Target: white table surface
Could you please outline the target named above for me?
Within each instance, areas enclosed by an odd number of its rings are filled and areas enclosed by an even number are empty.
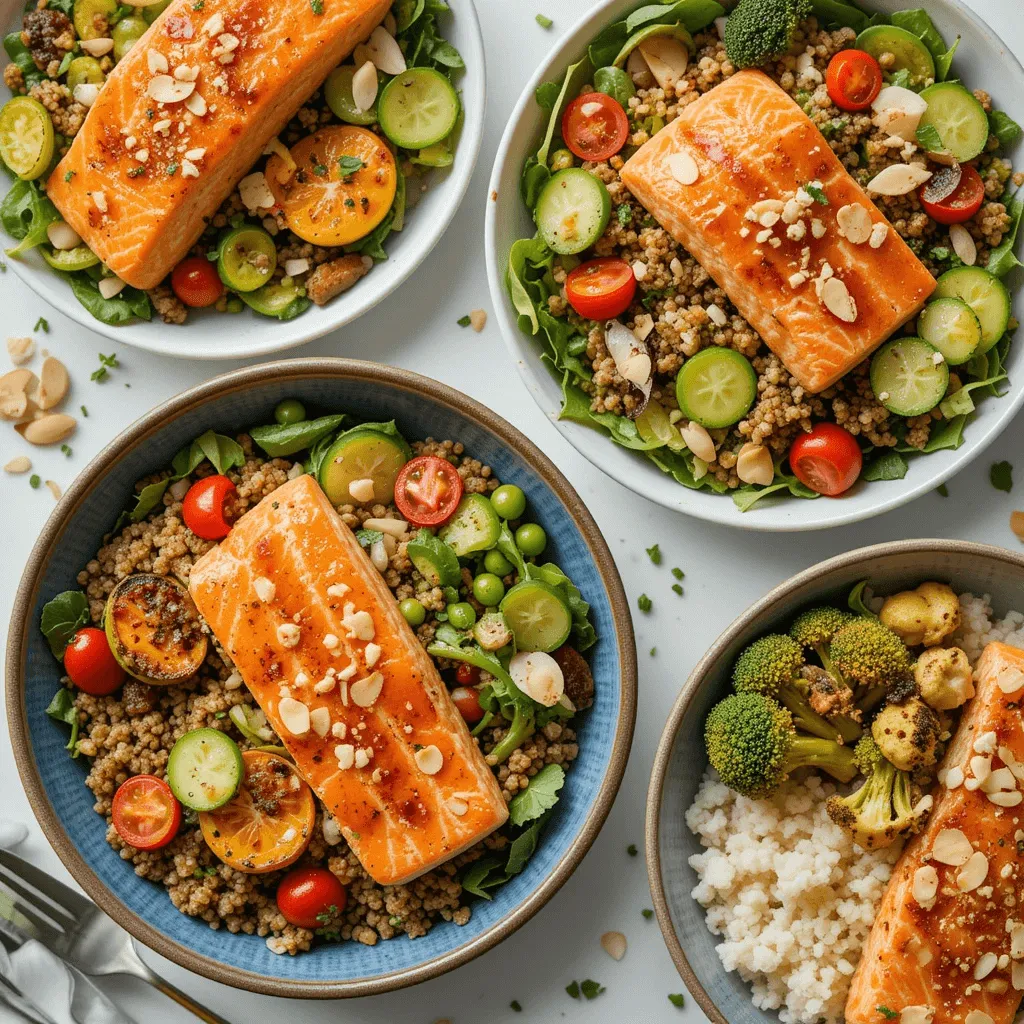
[[[633,607],[641,591],[654,599],[650,614],[635,613],[640,672],[639,714],[629,768],[606,826],[578,871],[540,914],[498,948],[448,976],[398,993],[354,1001],[291,1003],[233,990],[190,974],[154,954],[145,954],[158,971],[236,1024],[263,1019],[372,1024],[427,1024],[448,1017],[456,1024],[530,1022],[699,1022],[705,1019],[689,997],[682,1012],[668,1003],[667,994],[685,990],[663,945],[657,923],[640,915],[651,904],[642,850],[645,797],[653,756],[669,707],[693,665],[722,629],[767,589],[820,559],[870,543],[911,537],[953,537],[1019,547],[1007,524],[1011,510],[1024,506],[1024,422],[1020,417],[978,461],[949,483],[949,499],[933,494],[869,523],[810,535],[772,535],[733,531],[691,520],[636,497],[583,460],[543,417],[520,382],[493,321],[479,336],[455,324],[470,309],[490,306],[481,251],[486,188],[499,137],[521,88],[556,37],[589,8],[588,0],[477,0],[487,48],[489,108],[481,157],[467,197],[444,238],[414,276],[387,302],[351,326],[286,355],[335,355],[372,359],[418,371],[459,387],[509,419],[545,451],[571,480],[605,532]],[[171,361],[102,340],[49,309],[9,272],[0,278],[4,336],[29,334],[39,315],[47,316],[51,332],[38,341],[67,363],[74,383],[68,409],[87,404],[89,417],[79,423],[70,460],[58,451],[32,450],[34,471],[64,484],[113,436],[157,403],[236,364]],[[0,494],[4,540],[0,617],[5,629],[21,567],[54,502],[45,487],[32,491],[26,478],[1,475]],[[0,815],[28,822],[27,855],[65,881],[71,880],[36,825],[17,779],[5,729],[0,734]],[[116,979],[106,989],[141,1023],[181,1024],[194,1019],[138,982]],[[966,0],[1024,56],[1024,11],[1019,0]],[[987,478],[992,461],[1016,461],[1017,486],[1010,496],[993,489]],[[574,1001],[564,991],[570,980],[594,978],[608,989],[594,1002]],[[630,947],[618,964],[601,951],[599,936],[610,929],[625,932]],[[103,385],[88,380],[101,352],[116,351],[121,365]],[[0,465],[27,448],[6,425],[0,429]],[[684,597],[672,594],[670,568],[678,564],[686,572]],[[643,550],[658,541],[665,558],[659,570]],[[539,11],[555,20],[547,32],[533,21]],[[521,1014],[509,1009],[512,999],[523,1004]],[[638,857],[626,854],[630,843],[640,848]]]

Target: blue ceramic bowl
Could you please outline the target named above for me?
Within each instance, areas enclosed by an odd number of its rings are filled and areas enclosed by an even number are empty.
[[[45,834],[80,885],[109,914],[145,944],[187,968],[221,982],[276,996],[332,998],[380,993],[434,977],[483,953],[522,925],[552,897],[589,849],[611,807],[625,768],[633,733],[637,692],[635,648],[626,598],[611,556],[595,522],[565,478],[531,442],[498,416],[452,389],[412,373],[364,362],[336,359],[299,359],[244,369],[215,378],[154,410],[113,441],[79,476],[55,509],[33,550],[16,596],[7,649],[7,715],[20,776]],[[296,957],[274,955],[259,937],[216,931],[174,909],[162,886],[142,880],[104,841],[106,822],[92,810],[92,795],[83,782],[87,765],[68,756],[66,731],[44,715],[61,673],[38,627],[41,606],[56,593],[76,587],[76,575],[94,554],[141,477],[168,464],[177,449],[209,428],[230,434],[270,419],[276,403],[291,396],[317,412],[344,411],[368,420],[395,419],[407,438],[456,438],[506,482],[518,484],[528,493],[532,512],[548,533],[550,555],[568,570],[590,604],[599,640],[592,652],[597,701],[579,722],[580,755],[569,773],[559,806],[526,870],[495,893],[494,901],[475,900],[467,926],[440,922],[422,939],[401,938],[368,947],[358,943],[326,944]]]

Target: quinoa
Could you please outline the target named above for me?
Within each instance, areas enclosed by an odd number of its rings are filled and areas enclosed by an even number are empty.
[[[368,945],[404,934],[412,938],[425,935],[438,920],[465,925],[472,915],[458,878],[462,869],[485,854],[506,849],[510,839],[499,831],[457,857],[406,885],[381,886],[370,878],[336,827],[325,829],[323,809],[319,807],[311,844],[301,858],[287,869],[316,866],[329,868],[347,888],[348,906],[317,933],[289,924],[278,910],[274,893],[285,871],[255,875],[236,870],[215,857],[192,820],[165,848],[143,852],[124,843],[113,826],[111,810],[115,790],[132,774],[164,776],[171,747],[185,733],[204,726],[229,733],[243,751],[256,746],[237,731],[227,714],[236,704],[258,713],[258,707],[220,646],[214,640],[198,673],[183,685],[157,687],[131,681],[117,695],[100,697],[74,691],[80,725],[78,751],[92,761],[85,781],[95,797],[94,810],[107,820],[106,840],[139,876],[164,886],[175,908],[216,928],[264,937],[272,952],[295,954],[309,949],[315,940],[355,941]],[[142,522],[130,524],[108,538],[76,579],[87,596],[92,623],[100,625],[107,598],[118,582],[132,573],[149,572],[188,580],[193,562],[215,545],[194,535],[183,523],[182,502],[189,479],[167,489],[162,504]],[[575,731],[566,723],[549,722],[494,771],[507,803],[547,764],[569,766],[579,753]],[[246,462],[226,473],[238,489],[231,515],[238,517],[296,474],[291,460],[261,458],[247,434],[239,436]],[[435,621],[429,613],[446,607],[442,589],[431,587],[414,568],[401,541],[382,574],[397,599],[416,596],[428,610],[428,620],[416,630],[424,648],[434,637]],[[489,467],[466,453],[460,441],[429,439],[411,444],[415,453],[436,455],[455,464],[467,493],[489,494],[500,484]],[[377,504],[367,507],[339,506],[341,520],[356,530],[370,517],[401,517],[393,505]],[[505,735],[504,725],[486,728],[476,740],[486,756]],[[214,470],[205,462],[192,477],[206,476]],[[138,482],[137,491],[161,478],[153,475]],[[462,600],[472,600],[464,582]]]

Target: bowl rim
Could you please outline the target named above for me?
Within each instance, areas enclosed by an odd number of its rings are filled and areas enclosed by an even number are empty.
[[[767,519],[739,512],[727,496],[686,489],[655,468],[641,463],[639,453],[618,451],[627,458],[610,462],[602,458],[603,445],[615,445],[604,433],[574,422],[561,419],[559,404],[550,402],[547,390],[549,371],[529,337],[520,330],[506,291],[505,266],[497,261],[497,215],[500,195],[514,192],[519,203],[519,166],[515,167],[507,189],[501,180],[508,175],[514,136],[530,107],[536,87],[557,71],[559,77],[575,54],[566,52],[570,41],[588,24],[596,31],[608,20],[610,8],[630,9],[626,0],[600,0],[559,36],[530,78],[510,114],[493,162],[486,207],[484,248],[488,286],[500,332],[522,380],[539,408],[574,449],[609,477],[639,495],[666,508],[718,525],[760,532],[799,532],[839,527],[870,519],[902,506],[931,491],[977,460],[1009,425],[1024,404],[1024,380],[1002,398],[990,424],[971,423],[971,439],[947,454],[948,464],[942,469],[930,470],[921,480],[865,507],[844,511],[840,499],[827,499],[825,503],[790,500],[785,508],[796,508],[800,514]],[[960,0],[935,0],[937,5],[970,22],[996,46],[1002,41],[985,20]],[[999,54],[1024,84],[1024,63],[1004,44]],[[1011,294],[1024,301],[1024,277]],[[654,480],[667,484],[655,487]]]
[[[697,693],[703,688],[708,671],[723,657],[741,633],[782,600],[823,575],[877,558],[910,554],[944,552],[1002,561],[1024,572],[1024,554],[994,545],[944,538],[932,538],[885,542],[858,548],[819,562],[778,584],[731,622],[697,663],[674,702],[657,747],[647,797],[645,823],[645,853],[651,893],[658,922],[669,953],[685,985],[704,1013],[713,1024],[730,1024],[692,969],[672,922],[662,872],[660,852],[660,823],[662,799],[673,750],[680,727]]]
[[[209,361],[264,356],[306,344],[353,322],[392,295],[413,274],[441,240],[464,201],[479,158],[486,121],[486,52],[475,0],[460,0],[452,15],[465,21],[469,47],[462,47],[463,56],[477,67],[471,105],[461,104],[466,115],[461,130],[456,161],[450,172],[431,186],[431,190],[449,189],[447,201],[433,218],[424,241],[408,250],[408,261],[394,270],[397,261],[390,258],[379,272],[393,275],[378,295],[362,289],[366,297],[336,305],[337,314],[312,327],[306,314],[289,321],[279,321],[257,315],[256,326],[225,333],[225,339],[201,341],[203,334],[189,333],[185,324],[176,336],[154,315],[154,321],[111,326],[92,317],[74,297],[66,283],[48,267],[17,259],[6,261],[21,282],[52,307],[88,331],[135,348],[174,358]],[[466,75],[456,85],[461,95],[466,92]],[[312,307],[309,314],[331,307]],[[267,320],[265,332],[258,325]]]
[[[350,998],[385,993],[440,976],[486,952],[521,927],[545,905],[571,875],[594,842],[612,806],[624,774],[632,742],[637,706],[637,662],[632,622],[624,588],[606,540],[576,490],[532,441],[492,410],[447,385],[412,372],[367,361],[328,357],[308,357],[267,363],[226,373],[185,391],[148,412],[102,449],[77,476],[49,517],[27,560],[14,600],[6,649],[6,713],[15,761],[31,808],[45,835],[69,872],[100,908],[144,944],[182,967],[218,982],[260,994],[296,998]],[[616,627],[620,681],[620,707],[610,756],[604,777],[578,832],[550,875],[508,915],[474,938],[419,965],[376,976],[332,982],[274,978],[215,961],[167,937],[122,903],[79,853],[46,795],[30,742],[23,688],[29,636],[35,628],[30,618],[52,550],[68,528],[71,517],[128,449],[135,450],[170,421],[219,397],[247,390],[268,380],[284,381],[297,378],[354,380],[387,385],[424,396],[466,418],[493,435],[531,466],[552,490],[582,536],[606,589]]]

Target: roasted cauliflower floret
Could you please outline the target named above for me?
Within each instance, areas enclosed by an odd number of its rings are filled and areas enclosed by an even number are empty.
[[[915,680],[923,700],[931,707],[939,711],[951,710],[959,707],[975,695],[972,670],[965,652],[958,647],[946,648],[934,647],[923,651],[915,666]]]
[[[914,590],[901,592],[886,599],[880,612],[881,621],[900,636],[908,646],[936,646],[957,629],[960,623],[959,599],[948,585],[935,582],[925,582]]]
[[[940,720],[936,712],[918,697],[913,697],[901,704],[890,704],[883,708],[872,724],[871,733],[883,756],[899,769],[909,771],[934,764],[936,760],[936,748],[941,727]]]

